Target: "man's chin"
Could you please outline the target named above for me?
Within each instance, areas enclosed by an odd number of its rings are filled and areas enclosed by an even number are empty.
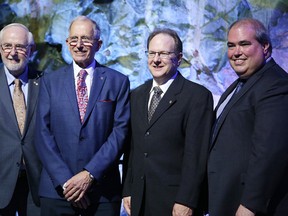
[[[7,66],[6,66],[9,71],[12,75],[16,77],[23,73],[23,72],[25,68],[26,67],[22,67],[18,65],[9,65]]]

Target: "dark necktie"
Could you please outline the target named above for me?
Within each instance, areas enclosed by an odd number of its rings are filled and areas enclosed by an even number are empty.
[[[22,135],[23,135],[24,128],[26,115],[26,107],[24,94],[21,87],[22,85],[21,81],[19,79],[15,79],[14,82],[13,100],[13,104],[15,112],[16,118],[17,118],[18,126]]]
[[[161,96],[162,92],[163,92],[159,86],[155,86],[153,89],[154,93],[151,100],[148,112],[148,120],[150,123],[150,119],[151,120],[154,113],[161,99]]]
[[[217,111],[217,118],[214,125],[213,129],[213,133],[212,134],[214,140],[214,138],[215,134],[216,136],[215,131],[218,129],[219,125],[218,123],[222,116],[222,114],[227,106],[228,104],[236,94],[240,91],[244,84],[245,84],[246,80],[239,79],[239,80],[236,86],[234,91],[232,92],[230,96],[228,95],[226,100],[222,101],[224,102],[222,103]]]
[[[239,80],[236,86],[234,91],[229,95],[227,97],[222,103],[219,107],[217,111],[217,119],[218,119],[223,111],[227,106],[228,104],[232,99],[240,90],[243,86],[245,84],[246,80]]]
[[[86,83],[85,81],[86,77],[89,74],[85,71],[87,70],[81,70],[78,75],[77,86],[77,92],[76,90],[77,95],[78,105],[80,117],[81,123],[83,123],[84,117],[85,115],[88,102],[88,95]]]

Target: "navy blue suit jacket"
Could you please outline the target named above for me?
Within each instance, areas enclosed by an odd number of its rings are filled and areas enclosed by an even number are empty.
[[[72,64],[56,71],[44,74],[40,91],[39,107],[37,115],[37,119],[36,148],[44,167],[41,177],[39,193],[43,197],[60,199],[56,189],[61,188],[67,180],[84,169],[88,170],[95,178],[97,182],[92,187],[90,191],[90,198],[92,202],[106,202],[120,200],[121,189],[120,176],[118,166],[118,159],[122,153],[122,149],[126,139],[128,131],[128,125],[130,117],[129,90],[129,79],[121,73],[98,64],[94,72],[87,110],[83,123],[81,125],[77,102]]]

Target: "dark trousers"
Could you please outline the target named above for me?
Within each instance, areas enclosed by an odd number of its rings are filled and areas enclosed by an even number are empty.
[[[52,199],[48,198],[41,198],[41,216],[119,216],[120,212],[121,202],[101,203],[96,204],[92,204],[86,209],[81,209],[73,207],[70,203],[65,200]]]
[[[27,199],[29,191],[29,188],[26,173],[25,171],[20,171],[19,175],[14,192],[11,200],[9,204],[4,209],[0,209],[0,216],[15,216],[16,214],[16,212],[18,212],[18,216],[27,216]]]

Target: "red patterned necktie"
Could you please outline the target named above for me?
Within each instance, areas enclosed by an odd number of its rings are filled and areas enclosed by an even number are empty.
[[[88,94],[87,87],[85,82],[86,76],[89,74],[85,71],[87,70],[81,70],[78,75],[77,86],[77,94],[78,106],[80,115],[81,123],[83,123],[84,117],[85,115],[88,102]]]

